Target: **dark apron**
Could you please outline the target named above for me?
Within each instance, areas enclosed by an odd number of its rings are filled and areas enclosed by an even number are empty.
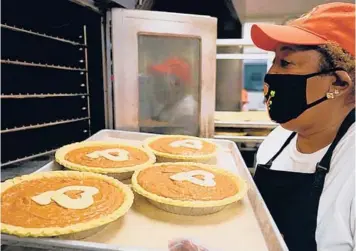
[[[292,133],[281,148],[266,165],[259,164],[257,167],[254,180],[262,196],[290,251],[317,251],[317,246],[315,236],[317,221],[317,216],[320,197],[323,190],[325,178],[330,168],[330,164],[333,152],[339,141],[345,134],[349,128],[355,121],[355,108],[347,116],[340,127],[335,138],[321,161],[317,163],[315,173],[303,173],[271,170],[272,163],[291,141],[296,134],[295,132]]]

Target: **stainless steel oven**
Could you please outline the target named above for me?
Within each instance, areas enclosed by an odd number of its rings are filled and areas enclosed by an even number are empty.
[[[25,173],[33,171],[29,166],[38,166],[35,161],[48,160],[57,148],[63,145],[83,140],[100,129],[109,128],[161,133],[181,133],[213,138],[214,129],[216,54],[217,19],[213,17],[141,10],[152,6],[152,1],[137,1],[43,0],[7,0],[2,2],[2,19],[1,24],[2,46],[1,65],[2,69],[1,90],[2,121],[1,125],[2,153],[1,161],[3,180],[19,173]],[[121,9],[117,2],[132,8],[137,10]],[[181,130],[185,128],[192,128],[187,132]],[[23,167],[24,171],[18,171]]]

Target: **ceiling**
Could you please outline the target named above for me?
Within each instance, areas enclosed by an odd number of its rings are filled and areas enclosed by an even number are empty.
[[[309,11],[314,7],[321,4],[331,2],[337,2],[330,0],[234,0],[234,5],[238,13],[240,18],[245,21],[248,20],[271,20],[276,19],[280,20],[286,18],[297,17],[304,13]],[[343,2],[354,3],[354,0],[338,0],[339,2]]]

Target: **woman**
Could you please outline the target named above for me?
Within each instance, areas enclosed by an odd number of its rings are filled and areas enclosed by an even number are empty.
[[[270,117],[281,125],[272,132],[260,146],[257,156],[257,166],[254,180],[289,249],[293,251],[313,251],[317,250],[344,251],[356,250],[355,243],[355,75],[355,4],[329,3],[315,8],[307,14],[283,26],[273,25],[256,25],[252,27],[252,38],[256,46],[265,50],[275,51],[275,60],[265,79],[265,94],[267,107]],[[199,250],[197,245],[189,241],[171,242],[171,250]]]
[[[141,131],[164,134],[182,134],[194,136],[198,134],[198,104],[192,92],[194,85],[194,81],[192,81],[191,68],[190,64],[181,58],[173,57],[174,58],[169,58],[160,64],[151,65],[148,70],[153,77],[151,84],[147,86],[148,90],[139,93],[143,95],[148,95],[153,91],[152,95],[146,98],[146,102],[142,102],[142,111],[148,108],[147,101],[153,102],[152,108],[156,109],[151,115],[151,119],[140,122]],[[154,128],[153,125],[159,126]],[[147,128],[144,128],[146,123]]]

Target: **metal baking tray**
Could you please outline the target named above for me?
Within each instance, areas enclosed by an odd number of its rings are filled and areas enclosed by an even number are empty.
[[[216,128],[258,128],[269,129],[273,129],[279,125],[275,123],[267,121],[215,121],[214,124]]]
[[[270,120],[267,114],[267,112],[263,111],[258,112],[256,111],[248,111],[246,112],[215,112],[214,121],[215,128],[239,128],[268,129],[273,129],[279,125]]]
[[[238,250],[249,251],[284,251],[288,249],[256,187],[239,151],[234,142],[222,140],[212,140],[220,145],[221,149],[214,163],[239,175],[247,181],[249,188],[247,196],[241,201],[230,206],[215,214],[204,216],[185,216],[172,214],[156,208],[141,197],[135,194],[135,201],[133,206],[127,214],[119,220],[108,225],[104,230],[86,239],[77,241],[54,238],[22,238],[1,234],[2,245],[42,248],[48,250],[120,250],[124,251],[137,250],[168,250],[168,240],[184,237],[197,240],[211,250],[234,251]],[[133,144],[141,145],[141,141],[153,135],[151,134],[111,130],[102,130],[88,139],[89,140],[127,141]],[[57,164],[52,162],[37,171],[39,172],[63,169]]]
[[[243,136],[225,135],[215,135],[214,138],[217,139],[228,140],[239,143],[262,143],[266,137],[264,136]]]

